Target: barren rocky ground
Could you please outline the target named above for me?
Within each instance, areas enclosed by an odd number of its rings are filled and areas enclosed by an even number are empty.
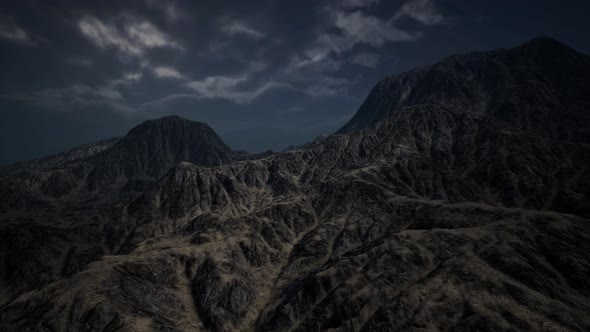
[[[510,330],[585,331],[590,329],[590,59],[555,41],[540,38],[512,49],[453,56],[435,65],[386,78],[377,84],[357,114],[340,132],[287,152],[250,156],[231,151],[207,125],[173,117],[143,123],[119,139],[85,146],[67,153],[0,169],[0,331],[160,331],[231,330],[286,331]]]

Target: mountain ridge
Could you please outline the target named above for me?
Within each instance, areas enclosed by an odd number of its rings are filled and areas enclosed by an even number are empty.
[[[358,130],[324,137],[291,151],[245,158],[242,154],[217,164],[229,152],[212,135],[203,140],[183,131],[194,126],[176,117],[143,124],[124,141],[88,158],[105,162],[98,168],[112,180],[137,174],[149,184],[125,191],[131,184],[99,186],[104,193],[121,190],[124,194],[105,202],[97,199],[55,195],[37,196],[35,187],[18,199],[26,208],[0,206],[0,322],[0,330],[130,330],[217,330],[298,331],[321,330],[361,331],[380,330],[518,330],[581,331],[590,329],[590,282],[590,144],[584,143],[587,115],[585,85],[571,91],[580,101],[559,106],[564,95],[545,93],[538,98],[531,91],[555,90],[562,78],[524,65],[525,77],[534,81],[505,92],[506,73],[500,73],[500,81],[480,80],[482,88],[503,90],[503,113],[481,111],[489,101],[465,87],[453,66],[418,70],[423,75],[396,81],[369,99],[373,105],[391,105],[390,88],[413,82],[421,86],[415,99],[430,102],[394,107],[373,108],[381,119]],[[540,122],[510,121],[509,115],[530,119],[530,114],[556,115],[571,104],[579,108],[573,114],[578,122],[574,127],[559,119],[540,128]],[[197,156],[203,165],[183,161],[186,150],[178,141],[213,142],[213,156]],[[94,165],[74,162],[63,169],[47,171],[54,177],[85,179]],[[539,47],[557,47],[536,39],[524,49],[533,63]],[[34,171],[16,183],[15,192],[45,174]],[[475,54],[468,64],[488,66],[487,55]],[[574,86],[589,79],[590,72],[580,70]],[[5,181],[2,205],[14,198]],[[45,185],[56,193],[61,181],[54,179]],[[423,78],[443,83],[438,90]],[[173,124],[175,134],[167,134],[168,123]],[[197,132],[209,133],[200,123]],[[480,77],[496,71],[483,70]],[[515,55],[515,64],[525,58]]]
[[[588,78],[590,74],[590,58],[550,38],[537,38],[512,48],[450,56],[434,64],[383,78],[371,91],[353,118],[335,133],[344,133],[368,127],[388,114],[407,106],[431,103],[453,103],[457,107],[470,111],[486,113],[506,122],[519,124],[521,129],[545,134],[549,132],[554,138],[590,143],[590,128],[579,126],[589,122],[587,109],[589,102],[587,97],[590,93]],[[564,121],[551,127],[547,123],[557,121]],[[522,105],[517,104],[526,97]],[[557,109],[547,109],[548,105]]]
[[[11,174],[25,170],[30,170],[48,168],[65,164],[65,163],[87,158],[108,148],[117,142],[121,138],[117,137],[107,139],[98,141],[79,145],[65,151],[49,155],[34,159],[12,163],[7,165],[0,166],[0,176],[2,175]]]
[[[169,116],[159,119],[145,121],[131,129],[127,134],[120,138],[84,145],[72,150],[77,157],[68,159],[59,154],[31,161],[18,163],[8,167],[0,168],[0,178],[11,184],[3,186],[11,188],[8,193],[4,194],[6,200],[20,200],[19,194],[38,196],[42,200],[52,200],[74,199],[76,195],[85,200],[106,193],[114,193],[113,199],[117,199],[119,192],[140,191],[148,187],[177,163],[183,161],[212,166],[230,162],[235,156],[246,157],[231,150],[207,124],[173,116]],[[89,148],[93,153],[84,153]]]

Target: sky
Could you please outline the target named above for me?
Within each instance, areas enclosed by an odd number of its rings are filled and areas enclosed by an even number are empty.
[[[446,56],[473,51],[512,47],[538,36],[550,36],[586,54],[590,54],[589,19],[590,1],[468,0],[314,0],[225,1],[221,0],[128,0],[122,1],[68,0],[7,0],[0,3],[0,165],[40,157],[82,144],[125,134],[129,129],[145,120],[173,114],[209,124],[231,148],[248,151],[281,150],[291,145],[299,145],[336,130],[351,118],[373,86],[383,77],[433,63]]]

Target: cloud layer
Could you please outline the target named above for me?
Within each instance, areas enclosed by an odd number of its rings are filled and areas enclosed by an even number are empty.
[[[104,50],[111,49],[117,50],[123,54],[131,56],[142,56],[147,51],[154,48],[160,48],[164,47],[178,49],[182,49],[180,44],[154,26],[151,22],[145,20],[127,19],[120,28],[113,24],[106,23],[94,17],[87,16],[82,18],[78,21],[78,27],[81,33],[96,46]]]
[[[117,114],[125,118],[140,119],[173,113],[208,122],[221,132],[238,134],[256,128],[256,149],[266,140],[278,146],[287,131],[302,140],[335,129],[353,113],[372,84],[387,71],[393,71],[389,54],[400,45],[420,42],[428,28],[444,22],[445,18],[431,0],[412,0],[397,2],[373,0],[320,0],[304,4],[297,2],[261,2],[254,6],[239,1],[218,3],[174,0],[140,0],[136,2],[98,2],[87,0],[69,2],[67,7],[56,6],[55,2],[31,0],[34,5],[15,12],[0,10],[0,43],[9,51],[0,82],[0,103],[13,102],[36,111],[81,116],[85,114]],[[35,19],[28,19],[20,14],[27,12]]]
[[[339,2],[328,2],[314,9],[322,19],[314,23],[311,36],[301,41],[298,47],[284,49],[286,37],[274,31],[263,31],[260,27],[273,25],[257,16],[226,13],[211,18],[212,30],[201,34],[211,36],[207,52],[203,52],[201,58],[208,62],[188,64],[191,56],[198,60],[201,44],[185,40],[192,34],[184,34],[184,42],[176,34],[165,31],[172,24],[186,24],[193,21],[181,20],[195,15],[180,7],[180,2],[172,0],[145,0],[147,7],[159,12],[163,21],[157,22],[145,16],[122,11],[103,19],[89,12],[80,16],[75,23],[79,35],[94,47],[120,61],[121,72],[100,83],[73,82],[69,87],[47,87],[34,95],[34,99],[47,98],[51,105],[65,105],[64,100],[76,100],[86,98],[92,103],[102,98],[105,103],[116,102],[117,106],[126,105],[128,110],[144,103],[175,94],[192,94],[198,99],[223,99],[239,104],[247,104],[274,90],[288,90],[314,98],[350,95],[358,79],[350,75],[347,64],[370,70],[376,68],[380,60],[377,50],[391,43],[418,41],[423,35],[423,31],[401,29],[397,23],[405,17],[425,26],[440,24],[445,19],[431,0],[409,0],[396,7],[385,16],[375,9],[384,4],[377,0],[346,0]],[[0,38],[22,43],[33,43],[29,34],[10,20],[8,24],[0,25]],[[70,59],[71,64],[93,70],[97,60],[77,56]],[[234,67],[211,72],[217,58]],[[265,42],[253,48],[246,46],[248,40]],[[174,52],[164,57],[157,50],[169,50]],[[71,93],[72,98],[57,98]],[[264,54],[283,53],[280,57]]]

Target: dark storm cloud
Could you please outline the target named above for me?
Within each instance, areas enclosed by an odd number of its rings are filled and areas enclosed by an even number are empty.
[[[26,0],[0,4],[0,103],[3,119],[1,163],[38,156],[80,143],[122,134],[133,124],[148,118],[174,114],[210,123],[233,147],[254,151],[303,143],[335,130],[352,115],[372,86],[383,76],[430,63],[444,56],[471,50],[510,46],[538,35],[548,35],[587,49],[588,43],[574,37],[576,30],[584,31],[587,26],[578,9],[574,14],[550,3],[526,1],[505,4],[494,1],[409,0],[237,1],[139,0],[119,1]],[[41,143],[36,149],[27,131],[40,126]],[[584,1],[571,1],[573,7],[588,8]],[[45,120],[45,125],[31,123]]]
[[[77,78],[68,86],[48,86],[30,97],[37,102],[45,96],[52,107],[58,104],[55,100],[87,98],[93,102],[102,97],[104,102],[113,102],[120,110],[122,105],[132,108],[170,96],[149,93],[143,98],[128,98],[119,90],[131,85],[145,92],[144,80],[165,80],[176,88],[176,93],[193,94],[198,99],[226,99],[239,104],[255,102],[260,96],[278,90],[291,90],[305,93],[311,97],[331,96],[346,93],[353,82],[350,73],[338,73],[344,60],[342,54],[361,44],[380,47],[389,42],[419,39],[420,33],[401,30],[395,27],[395,20],[405,15],[419,18],[429,15],[440,15],[431,3],[426,14],[419,14],[429,1],[413,0],[403,5],[388,18],[380,18],[358,8],[377,4],[377,1],[338,3],[330,2],[308,7],[313,17],[289,28],[294,30],[306,25],[313,32],[298,44],[290,39],[289,31],[277,31],[273,29],[273,21],[288,13],[282,13],[271,5],[264,6],[256,13],[231,7],[212,9],[202,3],[147,0],[144,7],[114,8],[110,11],[104,8],[86,8],[78,3],[63,20],[79,35],[72,40],[81,44],[88,55],[70,59],[71,63],[83,64],[89,67],[97,61],[109,62],[103,58],[108,56],[119,72],[99,82],[87,82],[82,78]],[[354,62],[374,67],[375,60],[359,54]],[[280,58],[272,57],[273,48],[287,50]],[[89,55],[88,43],[96,48]],[[204,16],[203,11],[212,11],[212,15]],[[224,60],[217,64],[218,56]],[[194,19],[188,19],[193,13]]]

